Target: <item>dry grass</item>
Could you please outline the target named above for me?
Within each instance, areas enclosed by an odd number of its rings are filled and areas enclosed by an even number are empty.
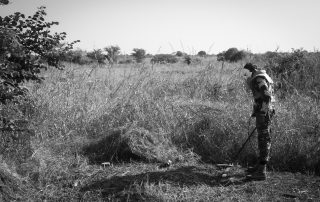
[[[244,72],[241,68],[243,64],[225,64],[222,70],[221,64],[208,58],[200,64],[187,67],[180,63],[173,65],[140,66],[118,65],[111,67],[96,67],[69,65],[62,71],[51,69],[43,74],[47,80],[42,84],[28,84],[33,108],[27,112],[30,123],[29,128],[35,131],[32,143],[33,155],[15,170],[35,186],[30,200],[69,201],[139,200],[154,201],[218,201],[223,200],[256,201],[268,199],[271,190],[277,189],[281,184],[247,184],[226,186],[218,179],[221,173],[216,168],[199,164],[199,162],[214,163],[227,163],[231,161],[246,138],[248,130],[248,117],[251,112],[251,96],[244,84]],[[278,102],[276,106],[277,114],[273,121],[271,169],[315,173],[319,168],[319,130],[320,118],[318,101],[301,95],[299,93]],[[256,162],[256,142],[253,138],[237,161],[244,166]],[[157,169],[156,162],[173,161],[175,166],[165,171]],[[101,167],[101,163],[108,161],[119,164],[106,170]],[[149,162],[145,164],[129,164],[136,161]],[[276,196],[275,200],[282,199],[280,194]],[[319,197],[315,192],[313,197]]]

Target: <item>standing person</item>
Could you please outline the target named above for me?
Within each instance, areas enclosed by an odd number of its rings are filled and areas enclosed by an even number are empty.
[[[252,168],[247,170],[248,175],[247,176],[247,180],[266,180],[266,167],[268,163],[270,156],[271,139],[270,136],[270,116],[273,111],[271,103],[273,100],[273,91],[272,86],[273,82],[269,75],[263,70],[258,69],[257,66],[250,63],[248,63],[243,67],[248,70],[252,73],[250,78],[248,78],[248,84],[252,92],[254,100],[253,112],[251,116],[256,118],[256,126],[258,134],[258,141],[259,157],[258,162],[256,166]]]

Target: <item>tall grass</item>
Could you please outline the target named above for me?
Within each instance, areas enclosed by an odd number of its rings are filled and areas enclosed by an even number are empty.
[[[88,68],[80,69],[73,67],[62,72],[50,72],[51,78],[48,78],[45,84],[35,88],[32,93],[37,100],[38,112],[35,122],[37,138],[42,143],[50,140],[48,144],[53,144],[61,141],[66,146],[74,144],[86,144],[109,135],[113,131],[119,130],[128,143],[131,149],[136,148],[133,152],[144,158],[147,151],[152,153],[146,155],[149,160],[163,160],[181,158],[185,150],[192,150],[203,159],[218,162],[231,160],[234,153],[246,137],[248,128],[248,116],[251,111],[251,96],[245,87],[243,73],[239,64],[226,66],[223,70],[218,63],[212,63],[190,73],[181,66],[172,67],[176,72],[170,75],[149,68],[123,69],[96,69],[94,73],[88,76]],[[273,134],[274,138],[273,155],[277,157],[293,141],[297,141],[294,147],[310,148],[313,136],[318,136],[316,131],[318,116],[317,103],[310,98],[301,97],[297,94],[285,100],[280,100],[277,105],[277,116],[275,116]],[[81,146],[73,146],[70,152],[76,152],[81,153]],[[302,134],[313,134],[302,141]],[[278,164],[275,160],[273,165],[280,165],[280,158]],[[117,154],[110,154],[109,158],[113,157]],[[142,138],[144,142],[136,139]],[[304,122],[308,123],[301,127]]]
[[[161,162],[169,160],[177,163],[202,161],[212,163],[234,162],[234,157],[247,137],[248,131],[253,129],[253,120],[249,123],[252,105],[251,93],[246,89],[244,72],[240,63],[226,64],[222,67],[220,63],[208,60],[205,64],[195,67],[186,67],[180,64],[171,65],[141,66],[131,67],[126,65],[101,68],[70,65],[63,71],[51,69],[43,74],[47,78],[43,84],[27,84],[34,107],[30,119],[30,127],[36,132],[32,140],[33,155],[17,170],[20,174],[27,177],[42,190],[36,197],[43,199],[67,199],[76,195],[78,190],[74,185],[93,173],[99,172],[100,163],[107,161],[119,162],[128,161],[138,161]],[[276,115],[272,123],[272,150],[270,167],[281,170],[305,172],[314,172],[319,171],[320,160],[319,156],[320,148],[319,130],[320,118],[318,100],[296,93],[278,101],[276,105]],[[257,157],[257,149],[256,138],[253,138],[239,157],[238,162],[244,165],[255,163]]]

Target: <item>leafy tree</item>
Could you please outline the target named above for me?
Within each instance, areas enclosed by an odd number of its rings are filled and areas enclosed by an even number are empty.
[[[181,57],[185,54],[183,52],[179,51],[177,51],[176,54],[177,57]]]
[[[230,60],[238,51],[238,49],[236,48],[229,48],[225,53],[225,57],[227,61],[231,61]]]
[[[5,5],[9,4],[9,1],[7,0],[0,0],[0,5]]]
[[[225,51],[222,52],[217,54],[217,61],[225,61]]]
[[[52,25],[58,25],[58,22],[45,22],[44,17],[46,14],[45,7],[40,7],[36,13],[33,16],[25,17],[25,15],[18,12],[8,16],[0,17],[0,81],[0,102],[4,103],[25,92],[20,87],[21,83],[27,80],[34,80],[39,82],[42,80],[38,75],[41,69],[46,68],[46,64],[57,68],[61,68],[60,59],[63,53],[71,49],[76,41],[69,44],[61,42],[66,38],[66,32],[51,34],[50,29]]]
[[[91,52],[88,52],[87,55],[89,58],[93,60],[98,62],[100,64],[105,64],[105,61],[107,57],[104,53],[103,55],[103,51],[100,49],[96,49]]]
[[[120,47],[118,46],[107,46],[109,47],[105,47],[104,49],[107,53],[107,56],[106,56],[109,62],[109,63],[114,64],[112,63],[117,63],[119,54],[120,54]]]
[[[201,57],[205,57],[207,55],[205,51],[199,51],[197,55]]]
[[[246,57],[246,53],[245,52],[241,50],[241,51],[236,52],[234,55],[233,54],[229,60],[231,62],[236,62],[241,60],[245,58]]]
[[[133,53],[131,54],[135,59],[137,63],[141,63],[146,56],[146,51],[144,49],[134,48],[133,51]]]
[[[11,101],[16,100],[15,97],[22,96],[28,91],[22,87],[23,82],[31,80],[38,82],[44,80],[39,75],[41,69],[46,69],[48,65],[58,68],[63,68],[60,62],[61,56],[66,52],[71,49],[76,41],[69,43],[62,43],[66,37],[66,33],[56,33],[52,34],[50,31],[51,26],[58,25],[58,22],[47,22],[43,19],[46,16],[45,7],[40,7],[34,15],[26,17],[24,14],[17,12],[11,15],[3,17],[0,17],[0,120],[2,121],[1,130],[13,130],[15,127],[10,118],[5,115],[1,105],[7,104]]]
[[[246,53],[243,51],[242,50],[240,51],[236,48],[230,48],[226,51],[222,52],[217,55],[217,60],[220,61],[236,62],[240,60],[241,60],[246,57]]]

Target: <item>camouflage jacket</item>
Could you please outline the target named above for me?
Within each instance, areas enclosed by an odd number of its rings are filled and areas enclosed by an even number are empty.
[[[273,81],[270,77],[266,72],[265,70],[256,70],[258,71],[254,71],[248,81],[248,84],[252,92],[254,100],[254,103],[253,116],[257,113],[267,113],[272,107],[272,102],[274,102],[273,89]]]

